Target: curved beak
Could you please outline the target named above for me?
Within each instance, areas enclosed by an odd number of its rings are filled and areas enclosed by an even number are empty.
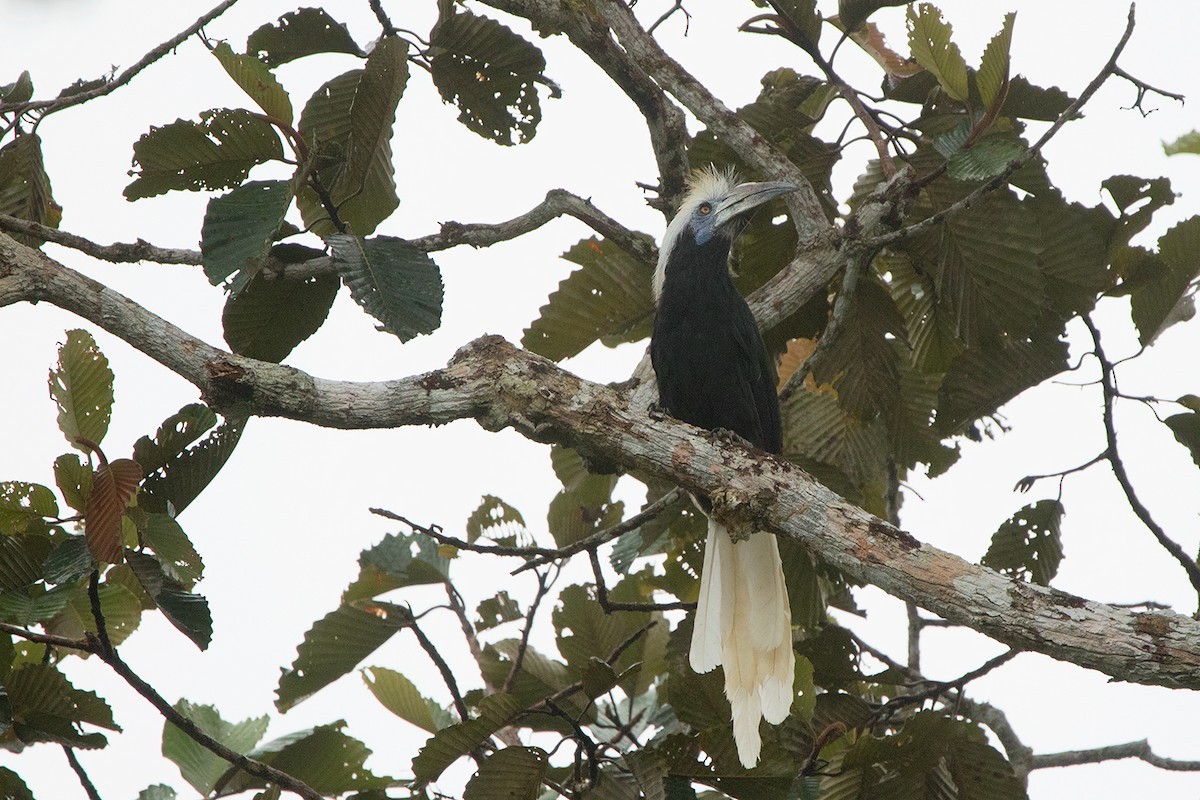
[[[713,215],[714,225],[719,228],[738,221],[744,222],[753,211],[761,205],[775,198],[798,189],[796,185],[784,181],[742,183],[735,187],[715,205]]]

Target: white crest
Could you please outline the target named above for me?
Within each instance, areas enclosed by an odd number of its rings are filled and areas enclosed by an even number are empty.
[[[683,231],[687,226],[696,208],[703,202],[715,203],[739,183],[733,168],[722,170],[710,165],[693,172],[688,182],[688,190],[676,214],[666,228],[660,246],[659,256],[653,280],[653,290],[655,302],[660,298],[665,280],[665,271],[667,259]]]

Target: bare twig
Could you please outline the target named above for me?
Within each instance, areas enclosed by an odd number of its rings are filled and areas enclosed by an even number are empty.
[[[1152,534],[1162,547],[1178,561],[1187,575],[1195,591],[1200,595],[1200,565],[1174,541],[1156,521],[1137,495],[1118,450],[1114,411],[1114,405],[1117,394],[1112,365],[1107,358],[1101,344],[1099,332],[1089,315],[1082,315],[1082,319],[1090,334],[1094,345],[1093,351],[1101,368],[1101,384],[1103,391],[1103,418],[1107,444],[1105,455],[1132,511]]]
[[[1146,739],[1132,742],[1082,750],[1033,755],[1030,760],[1030,769],[1040,769],[1098,763],[1127,758],[1137,758],[1160,769],[1171,771],[1200,771],[1200,760],[1182,760],[1163,757],[1154,753]]]
[[[452,696],[455,707],[461,721],[469,720],[469,712],[463,699],[453,672],[436,647],[419,626],[414,615],[410,612],[411,620],[406,623],[406,627],[412,630],[420,645],[437,668],[442,677],[444,683]]]
[[[1027,492],[1040,480],[1051,478],[1059,478],[1060,494],[1062,489],[1063,480],[1068,475],[1083,471],[1109,457],[1109,453],[1107,449],[1088,461],[1075,467],[1053,473],[1026,476],[1020,479],[1014,486],[1014,490],[1023,493]]]
[[[521,669],[528,646],[528,642],[532,629],[533,621],[542,601],[557,578],[560,572],[556,570],[552,578],[548,572],[536,572],[538,583],[538,588],[534,598],[531,602],[525,617],[525,622],[514,659],[501,691],[510,692],[514,682]]]
[[[43,116],[106,95],[130,82],[137,74],[163,57],[210,22],[217,18],[232,6],[237,0],[223,0],[181,32],[149,51],[141,59],[114,78],[95,88],[75,94],[48,100],[0,104],[0,114],[7,113],[23,114],[35,111],[41,111]]]
[[[73,748],[63,744],[62,748],[69,764],[76,775],[89,800],[101,800],[100,794],[84,768],[77,758]]]
[[[990,672],[1014,658],[1020,651],[1011,649],[989,660],[979,667],[964,674],[950,681],[922,681],[931,683],[930,688],[914,694],[895,697],[889,700],[880,707],[877,716],[886,719],[902,708],[938,699],[952,690],[962,692],[966,684]]]
[[[607,587],[596,550],[589,549],[588,554],[595,578],[597,590],[597,600],[606,614],[618,611],[634,611],[638,612],[676,610],[690,610],[695,609],[697,604],[688,602],[654,603],[634,603],[614,601],[609,600]]]
[[[117,243],[110,245],[101,245],[74,234],[44,225],[0,213],[0,230],[34,237],[82,252],[95,258],[113,263],[129,263],[148,261],[165,264],[180,264],[197,265],[201,263],[201,255],[198,251],[173,248],[160,248],[140,239],[133,243]]]
[[[556,557],[561,551],[549,548],[529,547],[514,547],[473,543],[463,539],[445,534],[439,525],[425,526],[414,522],[399,514],[382,508],[369,508],[371,513],[403,523],[412,530],[429,537],[442,544],[452,546],[469,552],[505,556],[530,558],[536,556],[547,556]]]
[[[653,35],[656,29],[659,27],[677,12],[681,12],[684,17],[684,35],[687,36],[690,27],[691,15],[683,5],[683,0],[674,0],[672,6],[647,28],[647,33]]]
[[[381,0],[368,0],[369,6],[379,22],[385,36],[393,36],[399,31],[383,9]]]

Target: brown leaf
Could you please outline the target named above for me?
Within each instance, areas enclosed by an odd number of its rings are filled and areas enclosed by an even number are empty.
[[[781,355],[778,365],[778,379],[777,390],[782,390],[787,384],[792,375],[803,365],[816,347],[816,340],[807,338],[791,339],[787,344],[786,351]],[[817,386],[809,374],[805,379],[806,388],[810,391],[818,391]]]
[[[116,459],[100,467],[94,472],[92,490],[88,501],[85,517],[85,536],[90,551],[100,562],[119,563],[122,556],[121,519],[127,505],[137,488],[143,476],[141,466],[133,459]]]
[[[920,72],[924,69],[912,59],[902,56],[890,48],[887,43],[884,35],[874,23],[868,22],[862,27],[850,33],[849,37],[874,59],[891,76],[898,78],[907,78]]]

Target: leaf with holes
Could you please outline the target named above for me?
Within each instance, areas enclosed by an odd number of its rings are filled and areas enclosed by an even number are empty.
[[[92,470],[75,454],[64,454],[55,460],[53,468],[56,483],[64,499],[70,507],[81,513],[85,511],[92,484]]]
[[[342,603],[352,603],[371,598],[388,591],[409,586],[445,583],[449,582],[450,559],[445,555],[433,539],[420,534],[402,535],[389,534],[378,544],[361,552],[359,560],[360,573],[356,581],[347,588],[342,596]]]
[[[536,84],[548,82],[544,75],[545,59],[538,48],[496,20],[476,15],[453,4],[444,4],[440,18],[430,34],[432,78],[444,101],[455,104],[460,110],[459,121],[470,130],[501,145],[523,143],[533,139],[542,116]]]
[[[268,65],[254,55],[234,53],[231,47],[225,42],[220,42],[210,51],[237,85],[269,116],[290,125],[292,121],[293,112],[289,96],[270,69]]]
[[[363,680],[376,699],[389,711],[416,726],[432,734],[455,723],[450,713],[434,701],[421,695],[416,686],[403,675],[393,670],[380,667],[369,667],[362,671]]]
[[[228,296],[222,315],[224,338],[234,352],[252,358],[277,363],[287,357],[295,347],[315,333],[325,321],[336,297],[340,284],[336,275],[323,275],[300,279],[267,279],[261,273],[253,277],[241,292]]]
[[[53,198],[49,177],[45,170],[40,137],[32,133],[21,133],[0,149],[0,213],[57,229],[61,220],[62,210]],[[43,242],[41,238],[28,234],[8,233],[18,241],[32,247],[40,247]]]
[[[163,466],[160,473],[150,476],[145,482],[140,503],[146,510],[176,516],[182,512],[216,476],[232,454],[241,436],[246,420],[228,419],[196,444],[170,458]]]
[[[100,562],[117,563],[122,559],[123,548],[121,519],[143,476],[141,468],[136,461],[128,459],[116,459],[100,466],[94,473],[92,489],[85,514],[85,534],[90,551]]]
[[[333,19],[323,8],[302,8],[296,11],[285,13],[273,24],[268,23],[255,30],[247,39],[246,52],[256,57],[270,68],[310,55],[326,53],[345,53],[358,56],[363,55],[345,25]]]
[[[201,255],[204,272],[214,286],[236,274],[230,289],[235,297],[260,270],[274,238],[283,222],[293,196],[291,183],[286,180],[248,182],[219,197],[211,199],[208,203],[201,231]]]
[[[156,558],[147,554],[130,551],[127,556],[128,564],[139,583],[168,621],[193,642],[202,651],[207,649],[212,637],[212,618],[207,601],[203,596],[189,592],[182,584],[170,576]]]
[[[153,439],[147,436],[140,437],[134,444],[134,458],[148,475],[159,471],[172,459],[178,456],[190,445],[217,424],[217,417],[207,405],[195,403],[185,406],[165,420],[159,427]]]
[[[183,778],[202,795],[208,795],[229,766],[227,762],[204,747],[168,721],[163,727],[161,754],[177,765]],[[245,754],[255,746],[266,732],[269,720],[267,716],[247,719],[237,723],[224,721],[215,707],[192,703],[184,698],[174,705],[175,710],[191,721],[204,733],[238,753]]]
[[[297,658],[289,669],[283,670],[276,693],[276,707],[283,713],[356,667],[360,662],[408,624],[412,617],[406,609],[387,603],[363,602],[355,605],[345,604],[315,623],[297,649]]]
[[[202,575],[204,567],[203,561],[190,540],[174,518],[164,513],[148,513],[139,516],[138,523],[140,537],[144,544],[152,550],[165,574],[172,579],[179,582],[184,588],[191,588]]]
[[[0,535],[33,532],[45,527],[40,524],[44,517],[58,517],[58,505],[53,493],[50,489],[39,484],[12,481],[0,483]]]
[[[51,369],[49,379],[50,393],[58,408],[58,426],[70,444],[85,453],[91,452],[91,447],[79,442],[84,440],[94,446],[101,443],[108,429],[113,403],[113,374],[106,358],[88,332],[76,328],[67,332],[67,341],[59,347],[57,369]]]
[[[491,495],[485,495],[477,509],[468,517],[465,528],[469,542],[474,542],[483,535],[495,541],[508,540],[515,542],[530,538],[523,518],[519,511],[499,498]]]
[[[501,591],[495,595],[480,602],[477,607],[476,612],[477,616],[475,624],[477,631],[488,630],[502,624],[520,619],[523,615],[518,602],[510,597],[507,591]]]
[[[915,7],[910,5],[907,14],[907,21],[910,49],[913,58],[923,67],[936,77],[943,89],[954,99],[964,102],[969,99],[969,85],[967,67],[958,46],[951,41],[952,27],[942,19],[941,12],[929,3],[923,3]]]
[[[1044,500],[1024,507],[1003,523],[993,535],[989,549],[979,563],[1009,576],[1047,586],[1055,575],[1063,557],[1060,529],[1064,508],[1058,500]]]
[[[243,109],[217,109],[201,113],[199,123],[181,120],[159,127],[153,127],[134,144],[135,179],[124,189],[124,196],[130,201],[155,196],[173,190],[217,190],[241,185],[253,166],[285,157],[276,130],[268,122]]]
[[[374,774],[363,765],[372,752],[363,743],[341,731],[346,722],[340,721],[290,734],[264,744],[247,754],[251,758],[267,764],[304,782],[321,794],[331,796],[360,791],[369,796],[381,796],[383,789],[395,783],[393,778]],[[264,781],[232,766],[218,782],[214,789],[217,796],[226,796],[265,786]]]
[[[498,730],[511,721],[522,707],[512,695],[502,693],[484,696],[479,704],[477,717],[441,729],[430,738],[412,761],[413,774],[421,782],[435,781],[454,761],[472,751]]]
[[[356,302],[383,324],[383,328],[403,341],[435,331],[441,324],[443,285],[438,267],[428,256],[403,239],[383,236],[367,239],[349,235],[338,234],[327,238],[340,274]]]
[[[560,283],[522,337],[522,344],[526,349],[556,361],[577,355],[597,339],[608,346],[643,339],[650,333],[654,309],[651,287],[653,267],[631,256],[608,240],[592,237],[579,242],[563,254],[563,258],[580,266]]]
[[[541,795],[542,781],[548,767],[547,752],[538,747],[508,746],[494,752],[485,759],[467,783],[463,795],[464,800],[534,800]]]

